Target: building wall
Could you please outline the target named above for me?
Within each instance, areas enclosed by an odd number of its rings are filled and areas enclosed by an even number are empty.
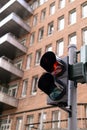
[[[41,55],[43,55],[44,54],[46,50],[46,46],[50,44],[52,45],[52,51],[56,53],[56,42],[61,39],[65,40],[64,41],[64,52],[62,56],[63,57],[67,55],[68,55],[69,35],[74,33],[75,31],[77,38],[77,49],[80,50],[80,47],[83,45],[82,40],[82,29],[86,27],[87,29],[87,16],[86,18],[82,18],[81,15],[81,5],[85,2],[87,2],[86,0],[75,0],[74,2],[70,3],[69,0],[66,0],[66,4],[64,8],[60,9],[58,8],[59,2],[60,1],[54,0],[49,0],[34,10],[33,16],[29,17],[29,19],[26,19],[25,22],[29,23],[31,26],[31,31],[30,33],[23,37],[26,38],[26,45],[28,49],[27,54],[22,58],[24,59],[23,62],[22,67],[24,71],[24,75],[22,79],[18,81],[13,81],[19,83],[19,85],[17,93],[17,98],[19,99],[19,103],[18,108],[5,111],[4,110],[1,116],[1,117],[6,118],[8,114],[11,120],[12,118],[12,123],[11,128],[12,130],[16,130],[17,119],[18,117],[22,117],[22,121],[23,121],[21,130],[26,130],[27,118],[28,115],[34,115],[34,126],[37,127],[38,127],[38,123],[39,113],[41,113],[43,111],[47,113],[46,120],[46,129],[50,129],[52,125],[52,111],[58,110],[61,111],[61,119],[60,128],[67,128],[68,126],[67,117],[68,119],[68,114],[62,110],[60,108],[56,107],[53,108],[47,105],[46,101],[47,97],[41,90],[37,89],[37,93],[35,95],[31,95],[31,91],[32,77],[36,75],[38,75],[38,79],[44,71],[39,65],[35,65],[36,51],[39,49],[41,49]],[[87,118],[87,116],[85,112],[86,102],[87,104],[87,97],[86,99],[87,93],[86,95],[87,89],[87,84],[82,84],[84,85],[78,84],[77,90],[77,97],[78,109],[77,113],[79,121],[78,122],[78,127],[81,128],[87,128],[87,120],[84,118]],[[75,24],[70,25],[69,22],[69,11],[70,11],[75,8],[76,9],[76,13],[77,19]],[[59,31],[58,28],[58,23],[57,19],[61,16],[63,16],[64,14],[65,21],[65,25],[63,30]],[[21,96],[23,84],[24,79],[28,79],[28,84],[26,96],[24,97]],[[54,23],[54,29],[53,34],[48,36],[47,34],[48,30],[48,24],[53,21]],[[30,69],[26,69],[27,57],[31,52],[32,54],[32,60]],[[44,27],[44,32],[43,39],[39,41],[38,40],[39,29],[42,27]],[[52,3],[55,2],[55,14],[51,15],[49,13],[50,8],[50,4]],[[45,20],[41,21],[41,10],[43,9],[46,8],[46,15]],[[32,32],[35,32],[35,37],[34,42],[32,46],[30,46],[30,39]],[[37,25],[33,26],[34,15],[38,14]],[[24,39],[22,38],[21,38],[19,39]]]

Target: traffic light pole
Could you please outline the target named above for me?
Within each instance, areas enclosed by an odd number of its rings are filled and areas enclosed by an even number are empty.
[[[68,130],[77,130],[77,88],[74,81],[69,80],[68,87],[68,93],[69,91],[68,96],[68,105],[71,109],[71,113],[69,113],[68,122]],[[69,64],[71,65],[75,63],[76,63],[76,46],[72,44],[71,44],[68,49],[69,57]]]

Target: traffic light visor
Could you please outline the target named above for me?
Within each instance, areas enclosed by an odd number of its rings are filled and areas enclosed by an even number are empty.
[[[42,57],[40,63],[41,67],[42,67],[48,72],[52,72],[53,70],[53,65],[56,61],[56,58],[54,53],[50,51],[46,52]]]
[[[57,59],[55,55],[52,51],[49,51],[45,53],[42,57],[40,61],[41,68],[42,66],[46,71],[50,73],[55,72],[52,74],[59,76],[61,76],[65,71],[65,67],[66,69],[65,63],[59,59]]]

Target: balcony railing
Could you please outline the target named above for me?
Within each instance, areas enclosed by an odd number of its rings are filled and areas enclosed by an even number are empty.
[[[0,91],[0,105],[3,105],[1,106],[0,107],[2,107],[2,109],[6,110],[10,108],[16,108],[18,105],[18,99],[15,98],[4,93]]]
[[[11,33],[7,33],[7,34],[1,37],[0,40],[0,57],[4,55],[9,58],[12,59],[13,59],[24,54],[26,54],[27,50],[27,48],[23,45],[20,43],[19,42]]]
[[[1,57],[0,60],[0,82],[3,83],[9,82],[9,81],[17,79],[22,78],[23,74],[23,71],[14,66],[11,62],[13,62],[9,59],[4,57]]]
[[[7,33],[11,32],[13,34],[17,37],[19,37],[26,34],[30,32],[30,26],[24,22],[21,18],[14,13],[12,13],[0,22],[0,36],[2,36]]]
[[[16,13],[18,15],[22,18],[24,18],[28,17],[33,14],[33,12],[29,5],[23,0],[11,0],[5,4],[0,10],[0,19],[3,19],[4,18],[12,12]],[[5,0],[3,0],[3,1],[4,1]]]

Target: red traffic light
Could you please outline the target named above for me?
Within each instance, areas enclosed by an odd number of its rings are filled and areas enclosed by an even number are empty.
[[[66,68],[65,63],[59,59],[57,59],[54,53],[50,51],[48,52],[46,52],[42,57],[40,63],[41,67],[43,67],[46,71],[58,76],[60,76],[65,72]]]

